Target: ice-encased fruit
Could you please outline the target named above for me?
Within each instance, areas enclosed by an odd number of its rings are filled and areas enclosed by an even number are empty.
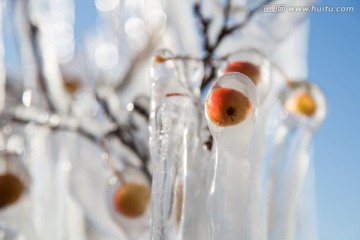
[[[9,173],[4,173],[6,174],[0,175],[0,208],[16,203],[20,198],[24,190],[24,186],[23,184],[18,177],[13,174]]]
[[[235,62],[230,62],[224,72],[225,74],[231,72],[236,72],[241,73],[249,77],[253,82],[256,86],[258,84],[260,80],[260,76],[261,76],[259,67],[252,63],[244,61],[233,61]]]
[[[138,183],[126,183],[118,188],[114,194],[113,199],[113,203],[115,208],[118,213],[123,215],[127,217],[138,217],[144,214],[147,209],[149,205],[150,199],[150,191],[148,187]]]
[[[317,106],[312,96],[305,92],[302,92],[292,96],[286,101],[285,106],[287,110],[288,111],[292,113],[309,116],[309,117],[313,115],[316,112]]]
[[[235,125],[245,120],[251,110],[251,103],[249,99],[241,92],[234,89],[228,88],[219,88],[212,91],[208,97],[206,103],[207,113],[210,120],[215,124],[222,127],[231,126]]]

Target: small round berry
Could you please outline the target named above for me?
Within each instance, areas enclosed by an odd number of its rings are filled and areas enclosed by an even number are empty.
[[[244,121],[250,112],[252,107],[249,98],[241,92],[231,88],[217,88],[212,91],[209,95],[206,101],[206,108],[207,114],[210,120],[215,124],[222,127],[231,126],[236,125],[241,122]]]
[[[73,95],[81,88],[81,84],[80,80],[74,77],[70,76],[65,76],[63,81],[63,85],[65,89],[69,94]]]
[[[127,217],[138,217],[144,214],[149,205],[150,199],[150,192],[149,188],[141,184],[135,183],[126,183],[118,188],[115,193],[113,197],[113,202],[115,209],[118,213],[123,215]]]
[[[0,175],[0,208],[16,203],[20,198],[24,190],[24,186],[23,184],[18,177],[10,173],[7,173],[3,175]]]
[[[224,72],[225,74],[231,72],[236,72],[241,73],[249,77],[253,82],[256,86],[259,83],[261,74],[260,75],[260,70],[258,66],[257,66],[252,63],[244,61],[233,61],[235,62],[230,62]]]
[[[305,115],[309,117],[313,115],[316,111],[317,107],[316,103],[312,96],[305,92],[300,93],[290,97],[286,102],[285,105],[286,110],[292,113],[303,115]]]

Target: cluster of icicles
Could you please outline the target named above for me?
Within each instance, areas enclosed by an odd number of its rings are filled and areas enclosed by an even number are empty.
[[[217,79],[204,95],[200,89],[203,72],[199,64],[194,68],[194,60],[178,60],[169,50],[160,50],[154,54],[151,70],[150,148],[153,165],[151,240],[178,240],[183,239],[210,240],[233,240],[237,239],[256,240],[273,240],[316,239],[316,225],[313,220],[313,209],[311,209],[311,184],[309,173],[310,160],[309,152],[313,134],[325,117],[325,99],[322,93],[314,84],[307,81],[299,81],[287,85],[269,61],[255,52],[245,51],[236,57],[241,60],[241,56],[257,65],[261,73],[259,81],[256,85],[244,74],[231,72],[224,75],[220,65]],[[211,151],[205,148],[204,144],[210,136],[210,130],[214,143]],[[301,104],[309,104],[302,110]]]

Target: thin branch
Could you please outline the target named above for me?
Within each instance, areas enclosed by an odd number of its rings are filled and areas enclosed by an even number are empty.
[[[207,85],[210,81],[216,77],[216,67],[213,65],[206,65],[204,66],[208,66],[210,73],[208,76],[204,75],[204,78],[200,86],[200,89],[203,90]]]
[[[194,5],[195,14],[200,21],[202,28],[202,32],[205,44],[204,50],[205,49],[207,53],[204,57],[203,60],[206,68],[208,68],[210,73],[207,75],[205,75],[201,85],[201,89],[204,89],[207,84],[216,76],[216,68],[208,60],[212,58],[214,54],[225,38],[231,34],[235,31],[240,29],[247,25],[256,14],[257,12],[261,10],[263,5],[269,4],[275,0],[266,0],[264,3],[249,11],[248,12],[243,22],[236,24],[232,26],[228,26],[228,21],[230,16],[231,10],[231,6],[232,0],[227,0],[225,6],[223,10],[223,23],[222,27],[219,32],[215,41],[212,45],[209,42],[208,30],[210,21],[204,18],[201,12],[201,3],[197,1]]]
[[[219,34],[218,35],[216,42],[212,45],[208,44],[210,45],[206,48],[207,51],[207,55],[203,58],[206,59],[211,58],[217,47],[225,36],[227,35],[228,28],[227,25],[230,15],[231,5],[232,0],[227,0],[225,6],[223,10],[223,24]],[[206,37],[209,38],[209,36]]]
[[[122,184],[126,183],[126,180],[124,176],[121,171],[117,168],[114,160],[111,155],[106,138],[102,138],[100,141],[100,145],[101,145],[103,151],[102,156],[102,158],[106,161],[108,165],[111,169],[114,174],[117,178]]]
[[[47,118],[47,120],[39,120],[34,118],[30,119],[26,117],[22,117],[15,113],[13,112],[5,111],[0,115],[2,120],[3,119],[8,122],[12,122],[22,124],[28,124],[32,122],[33,123],[37,125],[43,126],[55,131],[65,131],[77,133],[87,139],[91,141],[91,142],[98,143],[98,137],[84,129],[80,124],[76,125],[66,124],[60,121],[60,118],[57,124],[53,124],[50,119],[56,115],[53,115]]]
[[[209,129],[207,127],[208,132],[209,130],[209,135],[207,139],[204,143],[204,148],[209,151],[211,151],[213,146],[213,138],[211,134],[210,133]]]
[[[227,25],[228,20],[229,20],[231,8],[232,2],[232,0],[227,0],[225,5],[223,13],[224,17],[224,25]]]
[[[37,68],[39,85],[42,92],[45,98],[51,112],[55,112],[55,105],[53,104],[49,95],[49,91],[44,74],[43,73],[43,65],[41,56],[40,56],[38,43],[39,39],[39,30],[37,26],[32,23],[28,20],[30,31],[30,37],[32,46],[34,53]]]
[[[231,0],[228,0],[227,3],[226,7],[224,9],[224,23],[222,29],[221,29],[215,42],[211,47],[209,53],[208,53],[210,58],[216,50],[220,45],[225,37],[231,34],[235,31],[240,29],[246,26],[256,14],[257,13],[261,10],[264,5],[268,5],[275,0],[267,0],[262,4],[253,9],[248,12],[243,22],[236,24],[232,26],[228,26],[227,21],[229,17],[230,13],[230,10]]]
[[[20,53],[22,65],[28,67],[26,68],[32,67],[30,74],[28,77],[29,72],[23,69],[23,75],[25,87],[29,87],[26,83],[27,79],[34,79],[34,82],[31,82],[31,87],[38,86],[38,89],[30,89],[36,91],[40,90],[40,94],[45,97],[45,100],[51,111],[54,111],[55,107],[52,103],[48,94],[47,93],[45,76],[43,75],[42,62],[41,57],[39,52],[40,50],[38,44],[38,27],[31,21],[28,8],[29,0],[16,0],[14,8],[14,15],[17,23],[16,40]]]
[[[209,28],[210,22],[211,24],[211,19],[209,18],[205,18],[203,14],[202,13],[202,4],[201,0],[198,0],[194,5],[193,9],[194,13],[194,15],[198,18],[200,25],[201,30],[203,37],[203,49],[207,52],[209,51],[210,47]]]
[[[140,159],[142,164],[140,168],[146,176],[151,183],[152,177],[150,171],[149,171],[147,166],[149,159],[149,157],[139,152],[135,142],[133,136],[130,131],[126,127],[122,126],[119,126],[119,127],[112,131],[108,133],[105,137],[112,137],[112,136],[117,138],[124,144]]]
[[[116,166],[116,162],[111,156],[111,154],[107,144],[107,139],[108,133],[103,137],[99,137],[94,135],[83,128],[79,125],[75,126],[65,125],[61,125],[59,120],[59,124],[51,124],[50,121],[51,117],[49,117],[47,121],[37,121],[35,118],[30,121],[27,119],[23,119],[15,114],[11,112],[4,112],[1,116],[2,118],[15,123],[23,124],[27,124],[33,122],[34,124],[46,127],[54,131],[59,131],[72,132],[76,133],[90,141],[101,148],[102,152],[102,157],[107,163],[109,167],[116,177],[123,183],[127,182],[126,181],[123,175],[120,170]]]
[[[116,137],[125,145],[140,159],[142,164],[140,168],[144,173],[150,182],[152,178],[147,166],[148,162],[149,162],[149,158],[148,154],[141,154],[141,153],[136,144],[133,132],[131,130],[131,126],[126,124],[119,124],[116,117],[115,116],[108,105],[107,101],[103,99],[99,96],[97,95],[96,97],[99,102],[102,106],[106,114],[113,123],[117,126],[114,130],[109,132],[105,137],[109,137],[112,136]]]
[[[165,58],[165,60],[172,60],[170,59],[179,60],[192,60],[200,62],[203,62],[203,59],[192,56],[188,56],[179,55],[169,58]]]
[[[106,100],[102,98],[97,94],[95,93],[96,100],[98,101],[98,102],[102,107],[105,113],[114,124],[119,125],[116,123],[118,123],[117,119],[113,113],[111,112],[110,107],[106,101]]]
[[[147,109],[146,109],[142,106],[134,102],[133,104],[134,108],[134,112],[135,111],[146,119],[148,120],[149,118],[149,113]]]

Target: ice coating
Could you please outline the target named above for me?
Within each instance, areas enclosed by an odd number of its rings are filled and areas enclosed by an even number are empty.
[[[274,77],[275,70],[265,53],[259,49],[251,48],[244,48],[230,54],[229,53],[227,65],[222,66],[220,74],[224,72],[241,72],[255,79],[251,79],[256,83],[256,90],[259,97],[259,104],[260,102],[258,117],[256,121],[253,134],[250,145],[250,154],[249,154],[251,165],[249,201],[249,223],[250,239],[263,239],[265,236],[265,224],[264,193],[264,188],[263,179],[265,166],[264,161],[264,153],[266,145],[266,137],[267,127],[269,120],[269,114],[273,108],[274,101],[278,99],[278,94],[279,76]]]
[[[154,154],[152,197],[153,210],[152,221],[152,239],[181,239],[182,212],[184,196],[186,193],[184,188],[186,184],[186,166],[189,155],[188,149],[194,139],[194,128],[197,122],[194,112],[195,108],[191,108],[192,100],[186,96],[172,96],[164,100],[157,110],[156,117],[156,148],[153,150],[158,152]]]
[[[186,203],[186,181],[187,163],[189,159],[193,159],[196,151],[198,131],[198,110],[189,90],[183,84],[179,79],[173,60],[158,61],[155,56],[151,75],[152,81],[151,97],[150,130],[150,150],[153,163],[152,202],[152,212],[151,235],[151,240],[170,239],[182,239],[184,217],[183,210]]]
[[[250,144],[250,153],[249,153],[251,165],[251,177],[249,203],[249,211],[250,213],[249,226],[251,234],[251,239],[261,239],[265,238],[266,226],[266,210],[265,206],[266,186],[264,179],[264,175],[266,167],[266,156],[265,154],[267,146],[267,141],[274,127],[274,123],[278,119],[273,117],[274,107],[275,104],[278,100],[278,94],[280,86],[282,86],[284,79],[277,75],[273,68],[270,68],[268,74],[270,84],[267,85],[271,88],[267,92],[266,98],[260,103],[257,120],[256,121],[252,138]]]
[[[197,59],[178,59],[175,61],[178,69],[179,74],[182,81],[190,90],[194,96],[199,97],[200,97],[201,93],[201,83],[203,79],[205,70],[204,67],[204,63],[201,61]]]
[[[311,160],[309,153],[314,130],[319,127],[325,116],[326,109],[324,96],[320,90],[314,85],[304,81],[295,84],[290,88],[285,89],[281,95],[284,117],[277,130],[274,137],[270,162],[269,184],[268,225],[267,227],[269,240],[282,239],[287,239],[291,240],[298,239],[318,239],[315,235],[315,231],[311,231],[311,228],[305,228],[301,229],[299,223],[304,223],[303,218],[310,218],[299,212],[300,203],[305,191],[304,187],[308,177]],[[286,103],[289,98],[297,95],[300,91],[306,91],[314,100],[317,106],[316,110],[312,116],[298,114],[289,112],[286,108]]]
[[[179,77],[174,60],[168,59],[173,57],[173,53],[166,49],[162,49],[157,51],[153,54],[151,65],[152,64],[150,71],[150,85],[151,89],[150,94],[150,125],[149,123],[150,133],[155,126],[155,114],[161,100],[161,99],[165,97],[166,93],[175,92],[180,93],[176,88],[176,84],[168,84],[174,82],[178,82]],[[152,145],[152,140],[150,135],[150,148]],[[170,88],[173,87],[173,89]]]
[[[249,157],[249,143],[252,133],[257,113],[258,100],[255,86],[251,80],[243,74],[235,73],[228,73],[214,83],[207,97],[211,96],[213,90],[221,88],[231,88],[244,94],[249,100],[251,104],[251,110],[245,119],[236,125],[224,127],[220,127],[209,118],[208,108],[205,109],[209,127],[214,139],[216,148],[215,155],[210,164],[211,182],[208,192],[207,206],[211,223],[211,240],[218,240],[247,239],[248,235],[248,212],[247,208],[248,204],[250,166]]]

